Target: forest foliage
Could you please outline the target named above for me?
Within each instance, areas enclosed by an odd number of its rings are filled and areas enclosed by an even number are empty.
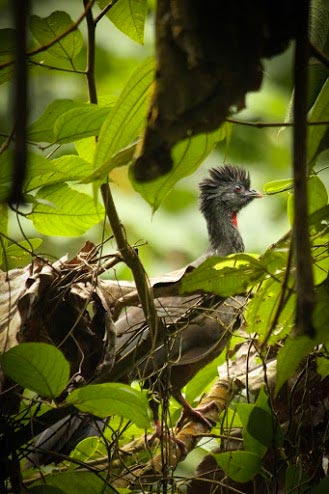
[[[100,246],[109,232],[100,186],[119,168],[128,167],[127,178],[136,192],[148,203],[153,213],[159,209],[178,181],[194,173],[216,147],[233,145],[236,123],[227,121],[217,130],[191,137],[176,144],[172,150],[173,168],[168,174],[146,183],[138,183],[129,169],[140,144],[140,136],[145,125],[154,81],[156,62],[148,52],[121,84],[119,94],[98,90],[97,70],[105,53],[97,50],[97,30],[99,24],[108,24],[108,42],[110,46],[112,25],[137,44],[143,44],[145,22],[151,14],[147,0],[98,1],[81,3],[77,18],[60,9],[44,16],[34,12],[29,19],[28,74],[32,81],[40,71],[56,71],[68,77],[85,77],[85,95],[76,99],[62,98],[59,93],[27,127],[28,165],[23,189],[24,205],[6,205],[13,174],[12,128],[1,129],[0,180],[0,262],[3,272],[26,267],[40,255],[45,257],[41,242],[51,236],[80,237],[97,225],[101,225]],[[312,385],[328,389],[329,256],[328,197],[325,181],[329,148],[329,97],[328,60],[326,66],[314,57],[309,67],[310,78],[307,122],[326,122],[321,125],[309,125],[307,143],[309,232],[316,300],[313,316],[314,336],[302,335],[295,328],[296,286],[292,238],[290,230],[260,254],[245,253],[232,255],[227,258],[212,257],[181,279],[180,294],[209,292],[224,297],[247,294],[244,335],[233,335],[230,345],[215,362],[209,365],[188,384],[184,392],[189,401],[197,403],[204,392],[209,391],[217,375],[217,367],[240,358],[233,355],[238,344],[246,341],[255,352],[255,362],[265,369],[269,358],[275,358],[277,369],[274,384],[269,384],[264,376],[262,385],[253,393],[240,392],[228,408],[222,424],[213,429],[214,435],[211,441],[203,440],[194,459],[187,458],[176,474],[171,472],[176,484],[188,484],[196,466],[211,453],[227,477],[242,486],[240,492],[249,492],[243,485],[260,476],[265,486],[274,486],[274,476],[283,476],[284,493],[311,492],[315,494],[327,492],[328,483],[324,473],[328,459],[328,429],[320,439],[316,429],[322,430],[306,395],[312,392]],[[43,481],[56,492],[130,492],[114,482],[120,469],[118,463],[112,463],[113,475],[96,472],[98,458],[109,458],[114,450],[152,429],[146,393],[135,383],[131,386],[115,382],[80,386],[61,398],[71,381],[70,365],[59,348],[43,342],[24,342],[9,348],[4,346],[1,361],[4,374],[24,390],[18,410],[10,418],[16,438],[32,417],[40,417],[51,410],[75,408],[101,418],[112,417],[102,437],[90,437],[79,443],[56,471],[44,470],[39,479],[34,478],[38,468],[25,470],[22,475],[28,492],[40,492]],[[329,53],[329,7],[324,0],[312,1],[311,43],[322,53]],[[276,400],[286,385],[292,391],[301,381],[305,387],[305,396],[300,392],[289,413],[300,416],[300,430],[296,427],[293,444],[285,420],[279,421]],[[9,87],[13,78],[14,28],[0,29],[0,83]],[[287,169],[287,177],[264,184],[265,195],[281,194],[286,202],[288,222],[292,228],[294,215],[293,178]],[[221,450],[221,434],[237,428],[242,429],[243,449],[230,451]],[[13,217],[32,223],[37,235],[17,241],[12,231]],[[88,6],[93,14],[96,42],[87,37],[83,28]],[[146,450],[125,461],[130,465],[146,463],[153,454]],[[312,449],[318,449],[316,460],[303,444],[305,433],[312,436]],[[287,116],[279,132],[288,132],[291,115],[287,107]],[[18,457],[22,464],[30,444],[21,446]],[[281,470],[269,470],[269,457],[281,464]],[[170,401],[170,410],[173,420],[178,417],[177,403]],[[90,76],[96,82],[96,94],[90,93]],[[260,141],[267,131],[265,127],[255,131]],[[97,54],[95,65],[90,66],[90,51]],[[321,396],[319,400],[328,413],[327,397]],[[311,424],[307,430],[301,409]],[[87,463],[88,470],[81,469]]]

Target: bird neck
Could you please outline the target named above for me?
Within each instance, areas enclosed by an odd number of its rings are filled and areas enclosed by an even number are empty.
[[[213,208],[209,208],[205,213],[205,217],[207,224],[209,238],[211,251],[215,254],[222,256],[237,252],[244,252],[244,244],[238,229],[237,212],[229,211],[217,204]]]

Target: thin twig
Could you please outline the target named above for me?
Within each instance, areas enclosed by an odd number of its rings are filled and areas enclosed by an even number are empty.
[[[103,10],[96,16],[94,20],[95,24],[97,24],[117,2],[119,0],[112,0],[112,2],[109,2],[109,4],[103,8]]]
[[[90,103],[97,104],[97,94],[95,76],[95,31],[96,27],[91,8],[86,13],[87,30],[88,34],[87,55],[87,64],[86,73],[88,84],[89,95]],[[88,0],[83,0],[85,8],[85,11],[88,4]]]
[[[240,125],[253,127],[261,129],[262,128],[289,127],[293,127],[294,123],[292,122],[256,122],[240,120],[234,118],[228,117],[225,120],[230,123],[236,124]],[[307,127],[308,126],[329,125],[329,121],[312,121],[310,122],[306,122]]]

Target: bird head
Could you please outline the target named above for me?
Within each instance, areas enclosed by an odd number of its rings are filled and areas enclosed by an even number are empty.
[[[232,213],[236,213],[253,200],[253,199],[262,197],[260,193],[255,190],[250,188],[250,177],[248,172],[242,168],[231,165],[224,166],[210,169],[209,174],[211,176],[205,179],[199,184],[200,190],[200,210],[206,217],[209,210],[213,211],[214,207]]]

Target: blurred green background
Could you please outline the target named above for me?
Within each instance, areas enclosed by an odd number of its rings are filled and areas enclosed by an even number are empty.
[[[148,272],[151,276],[179,268],[200,255],[207,249],[207,235],[205,223],[198,209],[198,182],[206,175],[209,168],[224,163],[240,164],[250,171],[253,187],[261,191],[264,183],[274,180],[291,176],[291,134],[289,129],[269,128],[261,129],[233,124],[231,142],[224,142],[214,151],[195,173],[178,183],[154,215],[150,207],[132,188],[129,181],[127,167],[117,169],[112,172],[113,192],[121,220],[125,226],[130,243],[139,245],[139,252]],[[133,70],[154,51],[153,12],[154,2],[150,2],[150,10],[146,26],[144,47],[135,43],[115,28],[106,16],[98,25],[96,33],[96,77],[99,98],[119,94]],[[246,108],[233,117],[249,121],[280,122],[285,119],[292,89],[291,75],[292,69],[292,46],[284,54],[264,62],[264,76],[261,91],[249,94],[246,100]],[[246,246],[246,251],[260,253],[284,234],[289,228],[286,212],[286,193],[255,201],[240,214],[239,224]],[[65,98],[88,100],[86,79],[84,75],[33,67],[30,82],[30,120],[33,121],[41,115],[48,104],[56,99]],[[99,243],[102,237],[102,224],[91,229],[81,238],[45,237],[39,252],[51,258],[60,257],[66,253],[72,257],[87,239]],[[33,13],[43,17],[56,10],[65,10],[75,20],[82,12],[82,1],[40,1],[33,2]],[[0,86],[0,133],[5,134],[11,130],[10,101],[10,84]],[[16,216],[12,213],[10,223],[10,236],[18,240],[23,239],[21,228],[27,237],[40,237],[30,222],[21,217],[19,227]],[[0,28],[12,25],[7,9],[3,7],[0,18]],[[73,150],[72,145],[65,145],[58,149],[53,156],[59,156]],[[84,69],[86,53],[84,49],[78,58],[77,69]],[[126,268],[119,266],[115,276],[129,278],[130,274]],[[105,252],[115,251],[115,244],[111,239],[106,245]],[[32,151],[42,153],[46,156],[53,150],[49,148],[42,151],[34,146]],[[86,29],[83,22],[79,27],[86,37]],[[91,191],[91,185],[78,187]],[[112,235],[107,229],[105,237]],[[97,15],[97,6],[93,8]]]

